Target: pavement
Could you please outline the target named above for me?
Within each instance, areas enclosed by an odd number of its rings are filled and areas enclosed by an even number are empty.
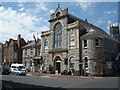
[[[43,77],[43,78],[84,78],[84,79],[100,79],[100,78],[108,78],[108,77],[96,77],[96,76],[74,76],[74,75],[48,74],[48,73],[29,72],[26,74],[30,76],[38,76],[38,77]],[[110,78],[110,77],[109,78]]]

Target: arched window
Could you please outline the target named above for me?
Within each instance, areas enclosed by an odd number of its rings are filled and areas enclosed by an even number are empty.
[[[69,61],[70,69],[74,69],[74,58],[72,56]]]
[[[48,48],[48,41],[46,39],[44,42],[44,50],[47,50]]]
[[[75,38],[73,32],[70,36],[70,46],[74,46],[75,44]]]
[[[84,64],[85,62],[84,66],[85,64],[85,68],[88,68],[88,58],[86,56],[84,59]]]
[[[61,23],[57,23],[55,26],[54,31],[54,47],[61,47],[62,40],[61,35],[62,37],[62,27]]]

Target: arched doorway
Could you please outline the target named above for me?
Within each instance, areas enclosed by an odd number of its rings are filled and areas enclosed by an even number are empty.
[[[55,73],[58,72],[58,75],[61,71],[61,59],[58,55],[54,60],[54,63]]]

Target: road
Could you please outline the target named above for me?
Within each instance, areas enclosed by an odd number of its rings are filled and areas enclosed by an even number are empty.
[[[109,78],[93,79],[85,79],[69,78],[44,78],[36,76],[25,76],[9,75],[4,75],[2,76],[3,86],[10,88],[50,88],[60,90],[58,89],[62,90],[66,90],[68,88],[118,88],[118,79],[117,77]]]

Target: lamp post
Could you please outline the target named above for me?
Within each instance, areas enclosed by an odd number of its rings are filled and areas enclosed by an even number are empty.
[[[82,70],[82,61],[79,61],[79,76],[83,75]]]

